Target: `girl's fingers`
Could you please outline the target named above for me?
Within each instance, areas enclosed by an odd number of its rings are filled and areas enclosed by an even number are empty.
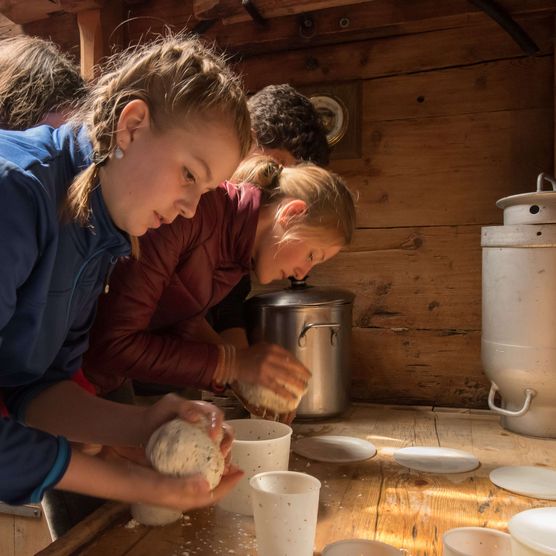
[[[244,475],[244,472],[235,466],[231,465],[229,468],[227,473],[223,475],[222,479],[219,484],[212,492],[212,497],[211,504],[217,502],[228,494],[235,486],[241,479]]]
[[[197,475],[177,480],[182,481],[180,492],[183,500],[178,504],[182,511],[208,506],[216,503],[230,492],[243,476],[244,472],[230,465],[228,472],[222,478],[220,483],[210,492],[208,484],[201,475]]]
[[[271,390],[276,394],[281,397],[287,400],[297,400],[299,396],[304,390],[299,391],[297,394],[293,392],[293,388],[288,388],[283,384],[277,381],[274,376],[266,376],[262,378],[260,384]]]
[[[214,440],[218,440],[222,427],[224,418],[221,410],[215,406],[207,402],[201,401],[184,401],[184,403],[180,409],[179,413],[179,417],[189,422],[196,423],[202,420],[206,423],[209,436]]]
[[[234,437],[234,433],[232,428],[228,423],[223,423],[222,429],[223,431],[223,437],[220,446],[221,451],[225,458],[228,459],[230,454],[233,441]]]

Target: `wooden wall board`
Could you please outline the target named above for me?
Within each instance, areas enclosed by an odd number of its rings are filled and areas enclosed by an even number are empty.
[[[508,195],[534,190],[538,173],[553,168],[553,108],[481,113],[446,117],[383,121],[369,121],[363,109],[364,119],[362,130],[362,159],[334,161],[333,168],[345,178],[352,189],[359,194],[358,209],[358,227],[376,227],[483,224],[497,223],[501,222],[501,211],[495,207],[496,200]]]
[[[480,226],[438,227],[374,229],[357,230],[353,245],[326,263],[315,267],[310,275],[309,284],[320,285],[333,285],[351,290],[356,295],[354,305],[354,326],[378,328],[455,329],[476,330],[480,328],[481,249],[480,244]]]
[[[21,26],[13,22],[6,17],[0,13],[0,39],[21,34],[23,32]]]
[[[351,395],[354,400],[381,403],[431,404],[450,407],[484,408],[490,385],[481,365],[480,349],[481,331],[354,328],[352,347],[352,378]]]
[[[549,54],[540,56],[515,58],[493,62],[478,63],[471,65],[405,75],[363,80],[364,100],[364,115],[367,122],[473,114],[491,112],[533,109],[550,109],[553,104],[553,55]]]
[[[322,82],[364,79],[434,70],[523,56],[522,52],[506,33],[493,23],[487,22],[481,25],[449,29],[432,32],[397,36],[374,40],[359,41],[345,44],[291,50],[245,58],[239,67],[244,75],[247,88],[257,90],[271,81],[275,83],[289,82],[295,85],[312,84]],[[520,21],[541,49],[541,53],[551,53],[553,49],[553,18],[549,16],[527,18],[526,22]]]

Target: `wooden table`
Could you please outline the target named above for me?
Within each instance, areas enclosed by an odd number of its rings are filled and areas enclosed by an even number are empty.
[[[556,467],[556,441],[530,438],[510,433],[500,427],[498,418],[487,411],[369,405],[354,405],[342,418],[315,423],[295,423],[293,441],[302,436],[329,434],[351,435],[369,440],[379,449],[376,457],[360,463],[338,464],[313,462],[292,453],[289,468],[315,475],[322,483],[316,543],[317,552],[330,542],[348,538],[374,539],[405,549],[409,556],[440,556],[442,552],[442,534],[450,528],[462,526],[484,526],[507,531],[507,521],[516,513],[529,508],[556,505],[552,502],[509,493],[495,486],[487,477],[493,468],[508,465],[530,465]],[[78,554],[88,556],[217,556],[221,555],[256,556],[253,518],[213,508],[192,512],[177,523],[161,528],[133,526],[126,505],[108,504],[39,554],[43,556]],[[480,459],[482,465],[473,472],[448,475],[431,474],[412,471],[397,464],[391,455],[395,449],[413,445],[439,446],[467,450]]]

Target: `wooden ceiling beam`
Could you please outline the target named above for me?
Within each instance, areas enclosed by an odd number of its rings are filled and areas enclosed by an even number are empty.
[[[324,9],[363,3],[369,4],[376,0],[306,0],[302,2],[298,0],[252,0],[253,5],[263,18],[267,19],[309,12]],[[243,6],[241,0],[193,0],[193,13],[198,20],[215,19],[222,19],[224,24],[232,24],[251,21],[251,17]]]
[[[369,2],[327,9],[311,13],[313,27],[310,36],[303,32],[300,15],[291,15],[269,20],[269,25],[263,32],[251,22],[228,24],[220,21],[204,35],[208,38],[215,39],[220,46],[244,54],[254,54],[286,49],[304,48],[310,46],[422,32],[459,27],[491,20],[484,12],[474,6],[467,0],[424,0],[417,2],[407,2],[399,0],[374,0]],[[513,17],[526,15],[556,13],[556,5],[553,0],[505,0],[505,7]]]
[[[106,0],[0,0],[0,13],[13,22],[20,25],[46,18],[51,15],[62,12],[75,13],[85,10],[102,8]]]

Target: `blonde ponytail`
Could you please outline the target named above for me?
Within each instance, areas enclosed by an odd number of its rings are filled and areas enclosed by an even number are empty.
[[[310,163],[304,163],[290,167],[283,167],[271,158],[266,156],[253,156],[241,163],[231,179],[236,184],[249,183],[261,189],[262,193],[261,199],[263,205],[276,205],[275,220],[281,217],[281,210],[287,201],[296,199],[304,201],[307,208],[304,213],[292,218],[282,241],[309,235],[329,235],[343,245],[350,244],[356,224],[355,200],[354,196],[340,176]]]

